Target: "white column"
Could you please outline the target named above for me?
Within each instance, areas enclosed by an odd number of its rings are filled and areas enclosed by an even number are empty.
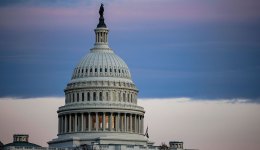
[[[60,129],[61,127],[61,133],[63,133],[64,129],[64,119],[62,114],[61,119],[61,124]]]
[[[65,115],[65,134],[67,131],[67,127],[68,129],[67,125],[68,121],[67,115]]]
[[[124,132],[128,131],[127,130],[127,124],[126,113],[124,113]]]
[[[129,132],[132,132],[132,123],[133,125],[132,120],[132,114],[130,114],[129,118],[130,116],[130,122],[129,126],[130,124],[130,128]]]
[[[105,112],[103,112],[102,123],[103,131],[105,131]]]
[[[127,118],[129,118],[126,114],[126,132],[130,131],[129,130],[129,119]]]
[[[91,116],[89,111],[88,116],[88,131],[92,130],[91,129],[91,122],[90,124],[91,121],[91,117],[90,119]]]
[[[105,43],[107,43],[107,33],[105,31]]]
[[[98,112],[96,112],[96,122],[95,127],[96,125],[96,131],[98,131],[98,121],[99,123],[98,119],[99,121],[98,116]]]
[[[71,120],[71,114],[69,114],[69,132],[71,132],[71,126],[72,128],[71,123],[72,125]]]
[[[137,119],[137,133],[139,133],[139,121],[140,123],[139,119],[140,119],[138,114]]]
[[[142,119],[140,115],[139,116],[139,133],[141,133],[141,119]]]
[[[81,130],[83,133],[84,129],[84,113],[81,113]]]
[[[112,131],[112,121],[113,113],[111,111],[109,121],[109,131]]]
[[[136,122],[137,118],[137,115],[135,113],[135,128],[134,126],[135,130],[135,134],[137,131],[137,120]]]
[[[59,135],[61,132],[61,127],[60,129],[61,123],[61,118],[62,117],[58,116],[58,131]]]
[[[120,114],[118,112],[116,119],[116,131],[119,131],[120,130],[119,123],[120,118]]]
[[[143,124],[142,126],[143,122],[143,116],[140,116],[140,134],[143,134]]]
[[[74,128],[74,132],[77,132],[77,112],[74,116],[74,122],[75,120],[74,125],[75,125]]]

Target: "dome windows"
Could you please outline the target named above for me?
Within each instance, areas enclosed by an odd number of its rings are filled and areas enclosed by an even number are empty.
[[[98,90],[92,91],[93,90],[87,91],[78,91],[70,92],[66,94],[66,103],[80,102],[103,101],[116,101],[122,103],[136,103],[136,93],[130,90],[118,91],[114,90],[116,91],[103,90],[102,88],[102,90]]]
[[[90,93],[88,91],[87,96],[87,101],[90,101]]]
[[[100,92],[99,95],[99,100],[102,101],[103,100],[102,97],[102,92]]]
[[[96,101],[96,92],[93,92],[93,100]]]
[[[84,101],[84,93],[82,93],[82,101]]]

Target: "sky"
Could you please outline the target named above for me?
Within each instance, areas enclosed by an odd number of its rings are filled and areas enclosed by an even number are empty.
[[[185,148],[197,148],[201,150],[219,150],[220,145],[222,150],[260,150],[260,104],[260,4],[259,0],[112,0],[108,1],[94,0],[0,0],[0,141],[6,144],[12,141],[12,135],[16,133],[25,133],[30,135],[30,141],[47,147],[46,142],[57,136],[57,107],[64,105],[64,90],[71,77],[74,68],[83,56],[87,54],[94,44],[94,30],[98,22],[100,2],[104,3],[105,10],[104,14],[106,24],[109,29],[109,45],[129,66],[133,80],[139,90],[139,103],[146,110],[145,119],[145,126],[149,125],[150,139],[158,144],[172,140],[184,141]]]
[[[227,99],[207,100],[195,100],[188,98],[168,98],[166,99],[139,99],[138,104],[144,107],[146,111],[145,115],[144,124],[145,127],[149,126],[148,130],[149,134],[149,140],[155,142],[155,145],[159,145],[163,142],[168,144],[168,141],[184,141],[184,148],[204,150],[260,150],[260,104],[248,103],[243,99],[238,99],[235,101],[231,101]],[[43,98],[30,98],[24,99],[0,98],[0,141],[6,144],[7,143],[12,142],[12,135],[15,133],[22,133],[29,134],[29,141],[44,146],[48,146],[46,142],[51,140],[56,137],[58,129],[57,125],[58,121],[58,117],[54,114],[59,106],[64,105],[64,97],[47,97]]]
[[[109,37],[109,45],[129,66],[133,79],[140,92],[139,98],[159,98],[188,97],[194,99],[248,99],[253,102],[260,102],[260,81],[259,77],[260,71],[260,4],[259,0],[146,0],[114,0],[112,1],[104,1],[105,13],[104,11],[105,21],[110,30]],[[94,43],[94,29],[98,22],[98,11],[101,0],[62,0],[0,0],[0,66],[1,70],[0,79],[0,97],[19,97],[24,98],[33,97],[64,96],[63,90],[71,77],[73,69],[82,57],[87,54]]]

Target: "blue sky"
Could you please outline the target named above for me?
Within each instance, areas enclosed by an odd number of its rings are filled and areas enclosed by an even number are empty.
[[[188,97],[195,99],[215,99],[224,98],[229,99],[244,98],[259,102],[260,92],[260,2],[256,0],[193,0],[147,0],[139,1],[116,0],[105,3],[105,21],[110,30],[109,37],[109,45],[128,65],[131,71],[133,80],[139,89],[139,97],[145,98]],[[2,0],[0,4],[0,66],[1,70],[0,81],[0,97],[31,97],[54,96],[64,96],[63,90],[71,77],[73,68],[94,44],[94,29],[98,22],[98,11],[101,1],[86,1],[80,0],[76,1],[66,0],[62,1],[18,0]]]

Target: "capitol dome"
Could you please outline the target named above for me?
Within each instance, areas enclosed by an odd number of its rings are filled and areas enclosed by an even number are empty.
[[[138,90],[131,78],[131,75],[127,65],[120,57],[116,55],[108,45],[108,34],[109,30],[105,24],[103,16],[103,5],[101,5],[99,23],[94,31],[95,31],[95,42],[94,46],[81,60],[76,66],[73,71],[71,80],[68,83],[64,91],[65,93],[65,105],[60,107],[57,112],[58,114],[58,138],[54,139],[48,143],[50,147],[76,147],[82,145],[90,145],[94,143],[112,145],[129,145],[130,148],[137,145],[141,147],[147,146],[147,140],[143,134],[144,118],[145,111],[143,107],[137,105],[137,98]]]
[[[72,77],[72,81],[70,82],[74,82],[77,81],[75,80],[80,78],[83,80],[91,80],[92,77],[110,77],[119,78],[130,79],[131,77],[128,67],[125,62],[110,49],[106,50],[99,49],[95,48],[97,49],[93,49],[85,56],[83,58],[74,70]]]

